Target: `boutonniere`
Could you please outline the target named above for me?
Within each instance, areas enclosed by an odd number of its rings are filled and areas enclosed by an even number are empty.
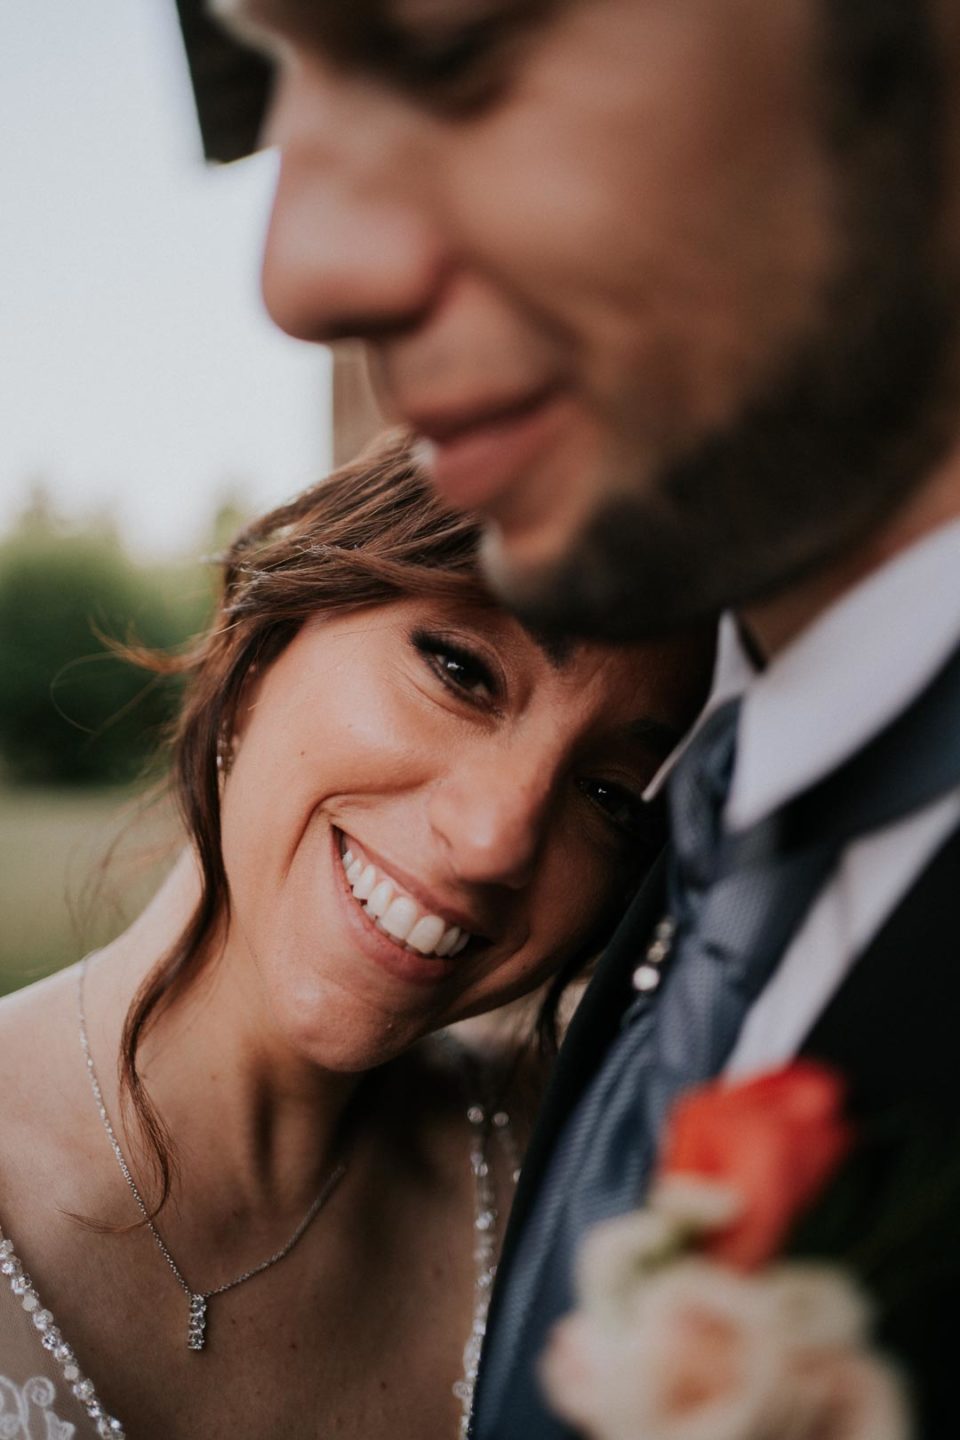
[[[684,1096],[671,1116],[656,1177],[645,1208],[595,1227],[582,1246],[576,1269],[578,1308],[556,1326],[541,1362],[541,1377],[549,1402],[558,1414],[593,1440],[907,1440],[913,1434],[903,1378],[873,1342],[874,1307],[854,1269],[831,1260],[783,1257],[788,1238],[837,1175],[855,1139],[844,1114],[844,1084],[831,1070],[803,1060],[743,1084],[715,1083]]]

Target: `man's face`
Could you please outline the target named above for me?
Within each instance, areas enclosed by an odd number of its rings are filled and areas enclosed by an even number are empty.
[[[280,326],[305,339],[363,338],[383,408],[418,431],[438,491],[487,519],[487,566],[499,589],[540,623],[615,636],[673,627],[781,585],[853,540],[915,480],[940,440],[924,416],[941,367],[946,303],[928,243],[937,188],[928,146],[936,105],[893,73],[905,52],[925,83],[928,36],[912,5],[877,38],[871,21],[843,19],[846,0],[424,0],[355,0],[347,15],[335,0],[227,0],[263,30],[283,61],[271,132],[283,158],[264,266],[265,301]]]

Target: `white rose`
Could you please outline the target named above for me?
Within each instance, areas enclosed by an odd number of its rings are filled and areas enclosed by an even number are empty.
[[[582,1243],[576,1263],[576,1287],[581,1306],[598,1319],[618,1323],[632,1308],[649,1272],[681,1256],[693,1237],[730,1225],[742,1210],[742,1199],[730,1186],[692,1175],[674,1174],[656,1182],[648,1206],[594,1226]]]
[[[826,1264],[807,1262],[791,1262],[772,1267],[763,1272],[762,1279],[770,1311],[769,1320],[786,1342],[793,1345],[818,1347],[859,1345],[867,1339],[872,1318],[871,1308],[865,1295],[844,1272]]]
[[[671,1171],[656,1180],[652,1186],[648,1202],[649,1206],[683,1226],[690,1236],[697,1236],[728,1227],[743,1213],[744,1200],[737,1190],[728,1184],[693,1173]]]
[[[783,1358],[775,1335],[769,1330],[767,1300],[756,1283],[730,1270],[698,1259],[686,1259],[650,1275],[636,1295],[631,1315],[618,1330],[584,1310],[560,1323],[554,1334],[541,1371],[548,1396],[561,1415],[599,1440],[748,1440],[761,1435],[782,1381]]]
[[[577,1254],[575,1282],[580,1303],[597,1322],[618,1325],[632,1312],[637,1296],[643,1294],[645,1279],[652,1269],[679,1255],[686,1235],[684,1227],[669,1215],[649,1209],[640,1209],[592,1227],[586,1236]]]
[[[836,1270],[813,1265],[783,1265],[765,1274],[748,1276],[707,1260],[689,1258],[631,1279],[616,1292],[630,1301],[588,1306],[559,1323],[543,1360],[541,1374],[547,1396],[559,1414],[596,1440],[909,1440],[911,1431],[902,1389],[894,1372],[861,1348],[869,1313],[860,1293]],[[617,1287],[609,1274],[592,1278],[608,1294]],[[609,1266],[615,1255],[609,1233],[600,1257]]]
[[[797,1354],[783,1398],[784,1424],[769,1440],[911,1440],[914,1432],[903,1383],[894,1368],[875,1355],[849,1348]]]

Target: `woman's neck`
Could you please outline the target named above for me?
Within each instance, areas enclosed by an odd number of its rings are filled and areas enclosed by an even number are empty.
[[[295,1053],[272,1032],[255,976],[234,955],[212,956],[191,986],[149,1027],[138,1052],[137,1065],[150,1098],[172,1142],[175,1165],[175,1198],[198,1219],[205,1211],[212,1217],[297,1216],[307,1208],[335,1164],[343,1143],[348,1109],[361,1077],[330,1072]],[[120,1115],[118,1063],[125,1017],[141,985],[184,928],[199,893],[199,879],[193,857],[185,852],[148,908],[127,932],[89,962],[85,985],[90,1045],[111,1114]],[[148,1158],[128,1099],[121,1137],[137,1159]]]

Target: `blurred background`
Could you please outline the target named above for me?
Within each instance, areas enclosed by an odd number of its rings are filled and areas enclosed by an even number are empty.
[[[300,345],[272,329],[258,291],[259,252],[275,170],[271,153],[237,159],[251,144],[225,99],[263,84],[265,76],[209,32],[192,1],[137,0],[7,0],[0,8],[0,327],[0,993],[49,972],[113,934],[156,882],[177,842],[177,824],[165,800],[146,802],[158,774],[155,751],[178,698],[175,690],[114,658],[104,637],[130,637],[161,647],[179,646],[204,623],[212,592],[210,558],[246,517],[279,502],[355,451],[373,424],[356,356]]]

